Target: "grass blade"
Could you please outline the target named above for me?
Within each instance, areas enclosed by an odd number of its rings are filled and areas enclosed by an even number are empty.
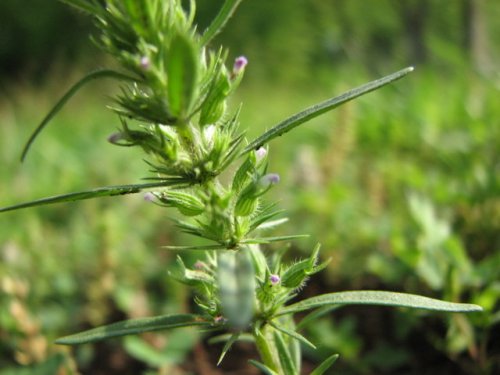
[[[269,324],[277,330],[287,335],[313,349],[316,349],[316,346],[308,340],[303,336],[297,332],[296,331],[287,329],[271,321]]]
[[[162,182],[141,184],[122,185],[105,187],[98,188],[80,192],[77,192],[54,196],[40,199],[29,202],[19,204],[0,208],[0,213],[10,211],[43,205],[65,202],[69,202],[83,200],[100,197],[122,195],[138,193],[143,190],[174,185],[177,184],[167,180]]]
[[[334,354],[322,362],[317,368],[312,371],[310,375],[321,375],[325,373],[325,371],[329,369],[334,363],[338,359],[339,355],[338,354]]]
[[[291,355],[285,342],[281,334],[275,331],[273,336],[276,344],[277,353],[282,367],[285,374],[289,375],[293,375],[297,374],[297,370],[293,361]]]
[[[192,314],[170,314],[161,316],[145,318],[133,319],[95,328],[87,331],[57,339],[55,343],[65,345],[74,345],[88,343],[121,336],[129,335],[181,327],[196,326],[211,326],[211,323],[207,321],[201,316]]]
[[[453,312],[473,312],[482,311],[481,307],[477,305],[469,304],[448,302],[417,295],[384,291],[347,291],[343,292],[331,293],[309,298],[286,307],[277,313],[278,316],[330,305],[377,305],[403,307],[431,310]]]
[[[278,373],[273,370],[262,363],[255,360],[249,360],[248,362],[258,369],[262,371],[265,375],[279,375]]]
[[[225,344],[223,348],[222,352],[217,363],[217,366],[221,363],[223,359],[232,346],[237,340],[238,339],[240,334],[239,332],[234,332],[229,339]]]
[[[62,108],[71,97],[75,95],[80,88],[91,81],[102,78],[113,78],[121,80],[138,81],[135,78],[113,70],[107,69],[100,70],[97,70],[87,74],[69,89],[40,123],[32,134],[24,147],[21,157],[21,161],[23,162],[32,144],[36,138],[49,122]]]
[[[224,4],[217,15],[209,26],[205,31],[202,36],[201,41],[201,45],[206,45],[220,32],[234,12],[242,0],[226,0]]]
[[[368,83],[344,93],[339,96],[332,98],[318,104],[312,106],[286,119],[273,127],[247,145],[243,151],[242,156],[252,150],[257,149],[275,138],[284,134],[298,126],[355,98],[356,98],[382,87],[403,77],[414,70],[413,66],[404,69],[382,78]]]

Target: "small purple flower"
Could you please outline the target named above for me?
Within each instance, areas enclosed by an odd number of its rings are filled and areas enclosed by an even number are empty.
[[[256,150],[255,151],[255,155],[258,162],[265,158],[266,154],[267,156],[267,152],[266,148],[262,147],[261,147]]]
[[[264,188],[267,188],[275,184],[279,183],[280,179],[280,177],[279,175],[274,173],[269,173],[271,174],[267,174],[261,177],[259,181],[260,186]]]
[[[271,283],[273,286],[277,285],[280,281],[281,280],[279,276],[280,275],[273,274],[271,275],[270,275],[269,279]]]
[[[150,59],[146,56],[142,56],[144,57],[141,57],[139,64],[142,70],[148,70],[150,68],[151,62],[150,64]]]
[[[194,263],[194,268],[197,270],[202,270],[206,268],[206,264],[202,261],[198,260]]]
[[[146,192],[143,197],[144,199],[144,201],[149,202],[153,202],[155,198],[155,197],[154,193],[150,192]]]
[[[214,317],[214,322],[217,324],[223,324],[227,321],[226,320],[222,315],[217,315],[219,316]]]
[[[114,133],[113,133],[107,138],[108,142],[109,142],[113,144],[117,144],[119,141],[123,139],[123,136],[121,132],[116,132]]]
[[[248,63],[248,61],[246,57],[242,56],[236,58],[233,67],[233,75],[236,75],[240,74]]]

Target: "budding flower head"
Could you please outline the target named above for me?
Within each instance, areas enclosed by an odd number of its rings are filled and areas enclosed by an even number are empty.
[[[144,201],[149,202],[153,202],[155,198],[155,195],[151,192],[146,192],[143,197]]]
[[[280,179],[280,177],[279,175],[274,173],[269,173],[271,174],[267,174],[261,177],[259,181],[259,185],[264,188],[267,188],[275,184],[279,183]]]
[[[269,280],[273,286],[278,284],[279,283],[281,279],[280,279],[279,275],[273,274],[271,276],[270,274]]]
[[[246,57],[242,56],[236,58],[233,67],[233,75],[237,75],[241,72],[242,72],[245,67],[248,63],[248,61]]]
[[[139,64],[142,70],[148,70],[150,68],[151,62],[150,64],[150,59],[146,56],[142,56],[144,57],[141,57]]]
[[[123,139],[123,134],[120,132],[116,132],[114,133],[113,133],[107,138],[108,142],[112,143],[113,144],[118,144],[119,141]]]
[[[214,317],[214,322],[217,324],[223,324],[228,320],[221,315],[217,315],[219,316]]]
[[[202,270],[206,268],[206,264],[202,261],[198,260],[194,263],[194,268],[197,270]]]
[[[259,147],[256,151],[255,149],[255,154],[257,161],[260,161],[265,158],[267,154],[267,150],[263,147]]]

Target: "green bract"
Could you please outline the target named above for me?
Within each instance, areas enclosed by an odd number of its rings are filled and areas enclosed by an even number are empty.
[[[120,70],[100,70],[89,74],[75,84],[40,123],[27,143],[22,155],[23,159],[37,136],[64,105],[82,86],[98,78],[113,78],[121,83],[121,93],[114,98],[113,109],[120,118],[121,130],[108,137],[112,144],[129,147],[138,146],[145,152],[149,183],[104,187],[46,198],[2,208],[0,212],[47,204],[134,193],[145,191],[158,206],[177,209],[184,219],[175,219],[179,230],[205,241],[197,245],[166,246],[173,250],[201,250],[204,258],[191,268],[186,266],[180,257],[170,275],[175,279],[194,288],[199,314],[175,314],[120,322],[59,339],[60,344],[73,345],[125,335],[190,326],[230,331],[220,357],[220,363],[234,343],[243,337],[252,336],[261,358],[251,363],[266,374],[297,375],[301,370],[301,345],[316,348],[299,330],[306,322],[337,307],[352,304],[386,305],[455,312],[481,311],[480,306],[445,302],[419,296],[381,291],[354,291],[330,293],[289,304],[309,277],[325,268],[329,261],[319,262],[319,244],[306,259],[290,264],[281,262],[281,253],[266,257],[258,245],[273,242],[288,242],[304,235],[265,236],[265,230],[287,222],[273,203],[264,202],[265,193],[280,180],[278,175],[267,171],[267,154],[269,142],[313,118],[367,93],[400,79],[412,71],[411,67],[366,84],[292,115],[249,143],[238,129],[240,111],[228,112],[227,100],[242,79],[247,60],[240,56],[232,68],[226,68],[227,51],[221,48],[213,50],[209,44],[235,10],[241,0],[226,0],[219,13],[207,29],[200,33],[193,23],[195,12],[194,0],[185,8],[180,0],[63,0],[93,17],[99,32],[95,40],[98,46],[115,58],[120,66]],[[334,354],[317,367],[311,374],[322,375],[339,357]],[[295,326],[293,313],[314,309],[303,325]],[[235,171],[228,184],[218,177],[226,170]]]

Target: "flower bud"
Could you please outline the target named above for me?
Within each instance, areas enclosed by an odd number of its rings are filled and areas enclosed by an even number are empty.
[[[270,173],[263,176],[259,179],[258,183],[260,187],[266,189],[280,182],[280,177],[279,175],[274,173]]]
[[[113,144],[119,144],[119,140],[120,141],[124,139],[123,134],[124,133],[119,132],[115,132],[108,136],[107,141]]]
[[[237,57],[234,62],[232,74],[235,76],[239,75],[244,69],[248,62],[247,58],[243,56],[239,56],[241,57]]]
[[[149,69],[151,65],[150,59],[146,56],[142,56],[139,62],[139,64],[140,68],[145,71],[149,70]]]
[[[258,163],[261,161],[266,157],[267,153],[267,149],[263,147],[259,147],[258,149],[253,152],[255,152],[256,162]]]
[[[200,199],[193,195],[184,192],[176,191],[168,191],[158,196],[161,202],[169,206],[176,207],[182,215],[191,216],[195,216],[200,214],[205,211],[205,205]]]
[[[143,197],[144,201],[149,202],[153,202],[156,197],[154,193],[150,192],[146,192]]]
[[[271,274],[273,275],[270,275],[269,280],[273,286],[277,285],[280,281],[281,280],[279,275],[275,274]]]

